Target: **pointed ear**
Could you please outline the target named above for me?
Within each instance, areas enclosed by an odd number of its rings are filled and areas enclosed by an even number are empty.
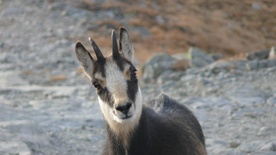
[[[88,76],[89,79],[92,79],[93,72],[94,66],[94,61],[90,54],[89,54],[88,50],[86,50],[84,46],[79,42],[77,42],[75,48],[75,52],[79,62],[87,76]]]
[[[122,52],[123,56],[131,62],[133,62],[134,53],[134,49],[130,40],[130,37],[126,29],[124,28],[120,28],[120,37],[119,41],[120,49]]]

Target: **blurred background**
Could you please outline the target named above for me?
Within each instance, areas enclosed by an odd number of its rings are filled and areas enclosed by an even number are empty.
[[[214,56],[215,60],[222,59],[244,59],[248,53],[252,53],[269,49],[275,45],[276,35],[276,2],[273,0],[245,0],[241,1],[223,0],[166,0],[140,1],[128,0],[126,1],[114,0],[28,0],[23,4],[13,1],[1,0],[1,37],[1,53],[0,57],[3,61],[16,64],[21,71],[22,77],[29,78],[38,75],[42,75],[45,77],[44,81],[34,78],[29,82],[34,84],[39,83],[64,85],[64,81],[68,84],[73,84],[73,73],[63,75],[59,70],[71,72],[73,69],[68,66],[74,67],[78,65],[74,54],[74,45],[77,41],[81,41],[86,47],[90,47],[88,37],[93,38],[104,53],[110,52],[111,47],[110,34],[112,29],[118,30],[121,27],[125,27],[129,32],[134,45],[137,63],[140,67],[155,54],[160,53],[176,54],[175,57],[179,59],[192,59],[188,52],[191,47],[195,47],[206,53]],[[175,63],[177,69],[186,69],[190,64],[189,60]],[[77,73],[81,73],[81,69],[78,69]],[[50,59],[45,62],[45,58]],[[56,71],[51,69],[56,67]]]
[[[98,43],[101,47],[110,47],[110,41],[105,41],[110,35],[110,29],[118,29],[118,27],[123,26],[127,28],[131,34],[136,50],[137,58],[143,61],[147,60],[152,54],[160,52],[175,53],[180,53],[187,52],[189,47],[198,47],[210,53],[221,53],[227,57],[243,55],[244,53],[267,49],[275,45],[276,35],[276,18],[274,18],[276,11],[275,0],[245,0],[241,1],[221,0],[166,0],[144,1],[129,0],[125,1],[115,0],[108,0],[104,1],[98,0],[81,0],[79,1],[69,0],[64,1],[64,2],[89,11],[93,13],[94,21],[84,20],[82,24],[86,25],[88,35],[96,39]],[[75,36],[81,40],[86,40],[87,36]],[[50,4],[54,0],[49,0]]]

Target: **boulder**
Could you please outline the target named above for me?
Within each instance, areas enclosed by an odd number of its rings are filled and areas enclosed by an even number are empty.
[[[165,53],[161,53],[163,54],[160,54],[153,56],[150,60],[145,63],[142,69],[142,78],[146,83],[151,82],[155,82],[156,80],[164,71],[171,70],[173,63],[174,65],[175,60],[173,57]]]
[[[246,57],[248,61],[249,60],[256,60],[267,59],[269,56],[270,50],[264,50],[260,51],[247,53]]]
[[[210,64],[216,60],[211,56],[207,54],[207,53],[200,49],[195,47],[191,47],[193,48],[190,48],[188,52],[189,54],[190,62],[190,66],[193,67],[198,67],[196,68],[204,67]]]

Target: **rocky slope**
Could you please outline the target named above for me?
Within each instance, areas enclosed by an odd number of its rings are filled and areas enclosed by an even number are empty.
[[[41,155],[57,154],[80,155],[100,154],[105,135],[104,126],[94,90],[86,79],[78,70],[78,64],[74,54],[75,36],[87,36],[87,21],[92,23],[106,14],[95,14],[90,11],[78,8],[63,2],[52,2],[33,0],[26,1],[4,0],[0,3],[0,144],[0,154]],[[150,98],[162,92],[166,93],[187,106],[196,114],[203,128],[206,138],[207,149],[209,154],[218,155],[224,154],[235,155],[253,154],[274,155],[276,150],[276,81],[276,59],[224,61],[215,61],[197,68],[193,67],[186,70],[176,71],[173,65],[176,58],[166,55],[155,57],[145,64],[143,76],[140,82],[145,99]]]

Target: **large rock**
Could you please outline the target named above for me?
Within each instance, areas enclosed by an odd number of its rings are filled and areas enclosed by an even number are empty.
[[[190,66],[193,67],[204,67],[208,65],[209,64],[210,64],[215,61],[215,59],[202,50],[198,48],[193,47],[191,48],[190,48],[188,53],[189,53],[190,62]]]
[[[249,60],[256,60],[267,59],[269,56],[270,50],[264,50],[260,51],[254,52],[247,53],[246,59],[247,58]]]
[[[175,59],[171,56],[167,54],[163,53],[161,54],[160,54],[153,56],[150,60],[146,62],[142,69],[143,74],[142,77],[145,82],[155,82],[156,80],[164,71],[171,70],[173,63],[174,65]]]

